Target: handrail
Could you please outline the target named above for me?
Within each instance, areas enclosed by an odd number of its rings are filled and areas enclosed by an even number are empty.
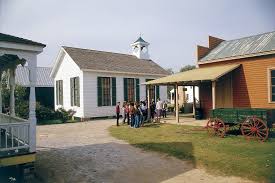
[[[28,122],[25,122],[21,123],[10,123],[0,124],[0,152],[3,151],[18,150],[23,148],[27,148],[29,147],[30,137],[30,123]]]
[[[11,116],[6,114],[0,113],[0,124],[5,123],[12,123],[19,122],[17,123],[24,122],[28,122],[28,120],[13,116]]]

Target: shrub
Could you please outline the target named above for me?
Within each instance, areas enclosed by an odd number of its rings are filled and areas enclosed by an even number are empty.
[[[59,119],[63,121],[64,122],[68,121],[75,113],[75,111],[71,110],[66,111],[65,109],[61,108],[59,108],[55,113],[57,119]]]
[[[174,110],[174,105],[172,104],[168,104],[168,108],[167,106],[168,112],[173,112]]]
[[[54,110],[39,104],[40,103],[37,103],[36,110],[36,116],[38,121],[48,120],[52,120],[56,118],[55,112]]]

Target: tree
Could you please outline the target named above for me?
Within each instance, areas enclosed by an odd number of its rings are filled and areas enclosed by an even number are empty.
[[[183,67],[180,69],[180,72],[183,72],[194,69],[197,67],[194,65],[187,65]]]
[[[169,68],[165,70],[171,75],[175,73],[174,72],[172,68]]]
[[[167,88],[167,98],[171,100],[170,97],[170,92],[174,87],[175,86],[168,85]],[[174,74],[174,72],[172,68],[170,68],[166,69],[167,73],[168,71],[170,75]]]

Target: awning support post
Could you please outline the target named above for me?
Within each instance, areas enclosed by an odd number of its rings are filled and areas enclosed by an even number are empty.
[[[193,86],[193,116],[195,119],[195,115],[197,114],[195,114],[196,108],[196,104],[195,91],[195,86]]]
[[[17,68],[10,68],[9,71],[9,77],[10,93],[10,114],[11,116],[15,116],[15,93],[14,95],[15,91],[15,69]]]
[[[175,89],[175,101],[176,115],[176,122],[179,123],[179,111],[178,96],[178,84],[176,84]]]
[[[216,107],[216,81],[212,81],[212,109],[215,109]]]
[[[147,85],[147,112],[148,110],[147,115],[147,119],[149,122],[151,118],[150,103],[150,99],[151,101],[150,96],[150,85]]]
[[[3,72],[0,68],[0,113],[2,113],[2,74]]]

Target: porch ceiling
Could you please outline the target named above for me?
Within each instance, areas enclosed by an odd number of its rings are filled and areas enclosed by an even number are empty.
[[[192,70],[179,73],[164,77],[144,83],[142,84],[149,85],[166,85],[173,84],[192,85],[197,85],[199,82],[204,81],[214,81],[226,74],[232,71],[241,65],[239,64],[229,64],[231,65],[216,66],[204,68],[197,68]]]

